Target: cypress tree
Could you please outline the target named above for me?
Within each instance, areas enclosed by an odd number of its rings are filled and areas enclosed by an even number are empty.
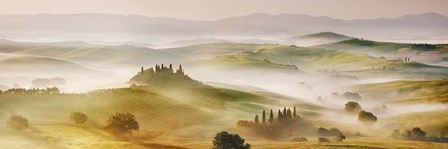
[[[145,73],[144,72],[144,67],[142,65],[141,70],[141,74]]]
[[[262,124],[265,124],[266,120],[266,117],[265,110],[263,110],[262,117]]]
[[[269,124],[273,124],[274,118],[273,111],[271,108],[270,113],[269,120]]]
[[[255,117],[254,123],[255,122],[257,125],[259,123],[259,119],[257,114]]]
[[[292,118],[292,114],[290,108],[288,108],[287,111],[287,118],[290,119]]]
[[[287,112],[286,107],[284,107],[283,112],[283,118],[286,119],[287,117]]]
[[[297,116],[296,110],[296,106],[294,106],[293,113],[293,117],[296,118]]]
[[[175,72],[182,75],[184,74],[184,73],[181,65],[179,65],[179,69]]]
[[[152,67],[149,69],[149,73],[152,75],[154,75],[154,69]]]
[[[278,113],[278,120],[279,122],[282,121],[282,116],[283,118],[281,110],[279,108]]]

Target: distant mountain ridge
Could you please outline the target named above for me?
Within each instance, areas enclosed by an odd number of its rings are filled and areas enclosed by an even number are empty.
[[[281,14],[277,15],[265,14],[253,14],[244,16],[227,18],[213,21],[207,21],[185,20],[162,17],[149,17],[133,15],[101,14],[50,14],[28,15],[0,15],[0,38],[16,39],[18,38],[35,39],[68,38],[75,38],[86,39],[93,38],[141,40],[139,41],[154,42],[164,38],[173,37],[186,39],[188,38],[238,36],[254,37],[277,36],[291,36],[315,33],[325,31],[330,31],[348,35],[367,38],[372,37],[409,37],[418,38],[441,37],[448,35],[448,17],[435,13],[424,13],[426,14],[409,15],[391,19],[387,18],[371,19],[344,20],[325,17],[316,17],[307,15],[295,14]]]

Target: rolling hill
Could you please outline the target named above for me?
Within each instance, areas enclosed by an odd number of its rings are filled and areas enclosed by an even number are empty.
[[[404,48],[408,48],[413,51],[418,52],[432,51],[436,51],[440,50],[444,48],[444,45],[419,44],[407,43],[382,42],[369,40],[360,39],[356,38],[358,39],[352,39],[338,42],[329,44],[324,44],[317,47],[323,47],[343,50],[352,51],[357,51],[376,52],[380,53],[385,52],[396,52],[400,49]]]
[[[266,59],[266,63],[270,62],[272,63],[288,65],[296,65],[297,67],[312,70],[327,68],[333,68],[336,66],[346,67],[341,64],[355,64],[359,66],[370,67],[381,64],[382,61],[388,61],[381,59],[372,57],[367,55],[329,49],[317,48],[306,48],[302,47],[271,44],[247,44],[225,43],[220,43],[218,44],[208,44],[205,46],[195,47],[194,51],[206,52],[207,50],[214,51],[211,49],[217,48],[221,51],[228,51],[232,49],[233,53],[229,52],[224,56],[218,56],[204,61],[203,63],[207,64],[208,62],[213,63],[213,62],[220,63],[225,66],[227,61],[230,64],[235,64],[239,61],[244,64],[248,62],[257,60],[260,62]],[[360,69],[359,67],[354,69]]]
[[[293,98],[266,92],[248,92],[209,86],[194,80],[183,74],[171,75],[164,71],[156,74],[156,76],[148,76],[159,78],[149,82],[141,82],[144,77],[148,75],[151,69],[146,69],[144,73],[140,72],[132,79],[133,83],[141,83],[127,88],[101,89],[82,94],[68,94],[64,93],[44,94],[26,94],[0,93],[1,108],[0,113],[0,120],[2,121],[7,117],[2,117],[11,114],[21,114],[29,117],[32,124],[39,124],[65,121],[71,112],[78,111],[86,113],[89,117],[87,124],[94,127],[99,128],[103,125],[107,117],[117,112],[130,112],[136,115],[136,117],[140,124],[141,131],[136,134],[144,139],[151,139],[145,137],[163,137],[198,138],[211,137],[217,131],[228,129],[233,127],[237,120],[244,119],[252,119],[252,113],[273,108],[278,108],[286,106],[297,106],[298,112],[303,116],[315,116],[322,107]],[[33,97],[33,104],[28,104]],[[166,79],[159,79],[162,77]]]
[[[369,40],[359,39],[352,39],[350,40],[342,41],[335,43],[320,45],[318,45],[315,47],[334,49],[353,52],[360,53],[365,53],[370,55],[381,56],[386,57],[392,59],[403,59],[406,57],[410,58],[412,61],[416,61],[429,64],[434,64],[438,65],[447,66],[446,64],[448,55],[448,46],[444,44],[424,44],[404,43],[382,42]]]
[[[88,68],[79,64],[73,63],[65,60],[36,56],[26,56],[10,54],[0,54],[0,69],[2,69],[1,74],[5,75],[9,74],[20,75],[45,75],[43,76],[52,75],[56,75],[67,74],[68,71],[74,75],[77,74],[97,74],[101,73],[100,71]]]
[[[353,39],[353,37],[351,37],[335,33],[331,32],[320,32],[318,33],[305,35],[301,36],[286,38],[281,39],[277,40],[278,43],[288,45],[307,46],[311,46],[325,44],[333,43],[342,41],[347,40]]]
[[[352,86],[351,89],[364,95],[372,99],[377,100],[384,100],[387,102],[413,103],[448,103],[448,80],[422,80],[420,81],[397,81],[382,83],[367,84],[361,85]]]
[[[255,44],[233,43],[210,43],[208,44],[204,44],[188,46],[175,48],[163,49],[165,51],[175,54],[179,55],[183,55],[192,59],[192,60],[203,59],[207,59],[212,58],[218,56],[226,55],[230,55],[240,53],[244,51],[251,51],[249,50],[268,48],[277,46],[278,45],[264,44]]]
[[[249,70],[253,69],[264,70],[274,70],[272,71],[278,70],[280,73],[283,69],[283,71],[300,72],[300,71],[296,66],[283,64],[273,63],[266,59],[261,60],[261,59],[252,58],[243,54],[236,54],[238,55],[220,56],[207,60],[191,62],[186,66],[193,67],[198,66],[203,67],[218,68],[227,69],[225,68],[232,69],[240,69]]]
[[[90,44],[79,42],[42,43],[27,43],[2,40],[0,43],[0,53],[8,53],[20,55],[26,55],[41,56],[66,60],[86,65],[100,67],[104,69],[130,69],[138,67],[143,64],[150,65],[158,63],[179,63],[187,60],[181,56],[180,56],[157,50],[146,48],[127,45],[109,46]]]
[[[383,58],[378,58],[359,53],[324,48],[288,46],[272,44],[245,44],[223,43],[217,44],[207,44],[207,46],[195,47],[193,51],[198,51],[202,52],[216,48],[220,51],[226,51],[230,55],[223,56],[219,56],[209,59],[192,62],[187,65],[189,67],[204,67],[212,69],[221,67],[224,68],[256,68],[254,64],[260,69],[275,66],[278,68],[286,68],[283,66],[292,66],[304,71],[316,71],[323,70],[334,71],[353,76],[368,77],[379,77],[377,76],[398,78],[402,77],[409,78],[445,78],[448,72],[448,68],[439,66],[428,65],[416,62],[406,62],[399,60],[391,60]],[[229,50],[237,54],[230,54]],[[237,53],[240,49],[245,51]]]

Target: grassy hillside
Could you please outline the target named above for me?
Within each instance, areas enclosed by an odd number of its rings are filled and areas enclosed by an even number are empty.
[[[152,82],[142,85],[133,85],[129,88],[105,89],[92,91],[84,94],[36,93],[27,93],[23,94],[7,92],[3,93],[0,92],[0,121],[4,123],[7,117],[12,114],[20,114],[29,118],[32,123],[42,123],[65,122],[68,120],[68,115],[72,112],[79,111],[87,114],[89,118],[87,125],[99,128],[104,125],[107,118],[111,115],[117,112],[129,112],[134,114],[140,124],[141,130],[145,130],[138,135],[155,135],[163,137],[178,137],[197,138],[210,137],[217,131],[233,128],[236,121],[242,119],[252,119],[253,113],[274,108],[289,106],[297,106],[299,113],[308,116],[316,115],[317,111],[322,109],[318,106],[301,101],[294,98],[265,93],[239,91],[230,89],[219,88],[206,85],[190,79],[180,79],[176,78],[172,80],[161,80],[157,83]],[[148,130],[152,133],[145,134]]]
[[[264,49],[275,47],[279,45],[265,44],[250,44],[230,43],[214,43],[210,44],[206,44],[196,45],[176,48],[166,49],[163,50],[165,51],[179,55],[184,55],[182,56],[188,57],[192,59],[206,59],[216,57],[214,56],[230,55],[243,52],[244,51],[248,51],[256,49]]]
[[[3,69],[0,73],[5,74],[16,74],[14,75],[23,74],[35,74],[33,75],[42,74],[46,75],[51,74],[62,74],[67,72],[83,74],[94,74],[100,72],[83,66],[82,65],[63,60],[45,57],[33,56],[25,56],[9,54],[0,54],[0,69]]]
[[[214,147],[211,138],[208,140],[182,139],[167,140],[159,139],[153,139],[146,141],[139,141],[127,142],[115,140],[98,129],[90,127],[76,126],[71,124],[63,123],[49,124],[42,123],[34,125],[33,130],[28,130],[21,133],[17,133],[6,130],[0,130],[0,138],[5,138],[0,141],[4,148],[35,148],[39,149],[52,148],[84,148],[107,149],[184,149],[188,148],[201,149],[208,149]],[[246,142],[251,144],[253,148],[267,149],[288,148],[319,148],[323,149],[346,148],[385,148],[408,149],[433,148],[447,148],[447,143],[438,143],[411,141],[407,141],[385,138],[363,137],[349,138],[343,142],[318,143],[316,138],[308,138],[310,141],[304,142],[276,141],[263,139],[249,138],[243,136],[242,137],[246,138]],[[15,140],[13,142],[9,140]]]
[[[411,78],[443,78],[448,75],[448,68],[428,65],[416,62],[406,62],[399,60],[390,60],[383,58],[377,58],[364,54],[350,52],[323,48],[308,48],[292,46],[278,45],[245,45],[245,51],[233,55],[219,56],[209,59],[197,61],[189,64],[196,67],[214,66],[210,68],[222,67],[243,68],[283,68],[295,65],[298,69],[306,71],[329,70],[333,70],[347,75],[363,77],[391,77],[398,78],[402,77]],[[236,49],[242,45],[239,44],[218,44],[214,45],[222,49]],[[213,44],[208,44],[206,48],[202,49],[198,47],[197,51],[204,51],[211,48]]]
[[[368,53],[366,54],[381,56],[393,59],[403,59],[406,57],[413,61],[429,64],[439,65],[444,66],[448,66],[445,64],[447,61],[446,57],[448,57],[448,46],[445,44],[425,44],[403,43],[381,42],[368,40],[358,39],[353,39],[334,43],[314,46],[316,47],[334,49],[346,51],[350,51],[360,53]]]
[[[186,60],[181,56],[172,54],[162,51],[146,48],[127,45],[113,46],[107,46],[90,44],[79,42],[46,43],[30,43],[14,42],[4,40],[0,42],[0,53],[10,53],[20,55],[25,55],[42,56],[66,60],[83,64],[96,66],[106,68],[133,68],[141,66],[143,64],[149,65],[159,63],[178,63]]]
[[[443,45],[420,44],[401,43],[385,42],[381,42],[369,40],[359,39],[350,39],[352,40],[347,40],[335,43],[316,46],[319,47],[323,47],[336,49],[345,50],[350,50],[367,51],[388,52],[393,52],[403,48],[409,48],[410,50],[422,52],[427,51],[436,51],[445,48],[445,46]]]
[[[109,116],[117,112],[128,112],[133,113],[140,124],[141,130],[148,131],[167,137],[191,137],[196,138],[209,137],[218,131],[233,128],[237,120],[244,119],[252,119],[254,112],[274,108],[292,105],[297,105],[299,109],[310,110],[320,110],[317,106],[300,102],[290,99],[278,99],[273,97],[225,89],[215,89],[223,93],[215,96],[214,101],[229,98],[225,97],[217,98],[221,95],[230,95],[233,100],[227,100],[222,104],[208,100],[195,100],[187,98],[195,98],[204,99],[214,97],[201,97],[201,96],[214,94],[213,92],[197,95],[191,94],[187,97],[183,98],[171,98],[175,92],[167,93],[168,92],[157,93],[151,88],[123,88],[119,89],[109,89],[93,91],[87,94],[72,94],[52,95],[36,94],[15,96],[9,95],[0,95],[1,107],[0,121],[5,124],[7,118],[12,114],[20,114],[28,117],[31,123],[41,123],[68,122],[68,117],[71,112],[79,111],[87,114],[89,118],[86,125],[101,128]],[[308,113],[304,113],[300,110],[299,113],[306,115]]]
[[[311,46],[325,44],[333,43],[342,41],[347,40],[353,39],[353,37],[351,37],[335,33],[331,32],[320,32],[318,33],[305,35],[301,36],[286,38],[278,40],[279,43],[289,45],[307,46]]]
[[[367,40],[359,39],[353,39],[349,40],[343,41],[336,43],[320,46],[321,47],[327,47],[335,49],[350,50],[377,50],[381,52],[388,52],[396,50],[401,48],[408,47],[409,47],[409,44],[403,44],[388,42],[379,42]]]
[[[292,46],[278,45],[245,45],[245,52],[239,51],[240,52],[235,52],[236,54],[224,56],[219,56],[202,62],[205,63],[215,63],[225,65],[235,65],[250,64],[259,63],[265,65],[269,65],[270,63],[274,63],[288,65],[296,65],[300,68],[308,68],[324,66],[329,65],[335,65],[339,64],[344,63],[356,62],[360,60],[368,59],[369,57],[364,55],[338,51],[334,50],[319,49],[313,48],[304,48]],[[240,44],[221,44],[213,45],[224,49],[235,49],[241,46]],[[211,45],[207,45],[210,47]]]
[[[374,99],[381,100],[389,100],[389,102],[396,102],[419,103],[448,103],[448,80],[423,80],[421,81],[397,81],[382,83],[367,84],[363,85],[358,85],[351,87],[354,90],[361,93],[362,95],[370,97]]]
[[[236,54],[238,55],[220,56],[212,59],[192,62],[187,65],[191,66],[212,67],[218,68],[245,69],[251,69],[272,70],[284,71],[299,72],[298,68],[293,65],[290,65],[274,63],[266,59],[261,59],[253,58],[244,54]]]
[[[428,133],[427,136],[435,135],[436,136],[440,135],[440,132],[447,132],[448,130],[448,125],[446,125],[448,122],[448,110],[444,109],[446,110],[435,110],[424,112],[420,112],[403,114],[390,118],[383,119],[384,125],[385,127],[390,129],[405,128],[421,127],[423,129]]]
[[[106,89],[93,91],[83,94],[63,94],[57,93],[45,94],[41,93],[25,94],[0,94],[0,123],[4,123],[11,114],[19,114],[29,118],[32,127],[20,133],[14,133],[7,129],[1,129],[0,138],[17,140],[12,143],[2,141],[10,147],[28,147],[38,144],[44,148],[60,148],[64,147],[77,148],[177,148],[181,147],[190,148],[211,148],[210,140],[215,133],[223,130],[234,131],[235,123],[239,120],[252,120],[255,114],[261,114],[262,110],[278,109],[284,107],[297,106],[299,115],[310,121],[313,127],[309,130],[315,133],[314,129],[318,127],[321,114],[329,110],[316,105],[305,102],[299,99],[262,91],[252,92],[208,86],[196,81],[192,80],[186,76],[167,79],[160,75],[175,75],[166,72],[166,70],[157,69],[161,74],[153,73],[159,79],[134,85],[128,88]],[[398,148],[445,147],[445,144],[395,140],[391,140],[385,136],[381,137],[373,137],[348,135],[348,139],[343,142],[318,143],[316,137],[308,136],[309,141],[305,142],[274,141],[244,136],[249,143],[258,148],[299,147],[317,147],[324,148],[347,147],[361,148],[370,147],[388,147],[392,146]],[[117,112],[129,112],[134,114],[140,125],[140,131],[134,134],[131,142],[118,141],[105,132],[102,127],[109,116]],[[447,129],[438,118],[442,113],[429,113],[431,116],[424,117],[410,114],[387,119],[382,117],[380,124],[384,124],[388,129],[405,128],[419,126],[432,133]],[[76,126],[69,123],[68,114],[77,111],[85,113],[89,116],[86,126]],[[369,131],[375,131],[381,129],[374,127],[365,127],[355,123],[346,123],[347,128],[343,127],[344,132],[361,129]],[[437,119],[437,121],[429,122],[424,125],[418,125],[423,118]],[[134,79],[144,76],[151,70],[147,69],[138,73]],[[340,122],[327,122],[329,127],[339,126]],[[446,86],[446,81],[433,84],[428,86]],[[404,125],[396,125],[404,121],[409,122]],[[384,94],[381,89],[377,94]],[[413,89],[408,92],[418,92]],[[441,90],[435,87],[436,92]],[[394,143],[401,143],[395,146]]]
[[[302,70],[309,71],[326,70],[342,72],[347,75],[366,77],[379,77],[370,75],[377,74],[380,76],[404,77],[409,78],[443,78],[447,72],[447,68],[427,65],[416,62],[405,62],[398,60],[391,60],[372,57],[368,55],[344,51],[325,48],[305,48],[301,47],[272,44],[249,44],[227,43],[204,44],[170,49],[156,50],[145,48],[130,46],[105,46],[80,43],[26,43],[6,41],[0,42],[0,52],[17,54],[22,55],[34,55],[50,57],[109,69],[129,69],[141,66],[142,64],[147,65],[158,63],[175,63],[186,62],[190,60],[197,60],[189,66],[201,66],[243,68],[264,68],[270,70],[294,70],[295,66]],[[341,42],[369,48],[392,49],[398,45],[402,48],[403,44],[373,42],[373,41],[355,39]],[[318,34],[314,36],[335,36],[327,33],[322,35]],[[420,45],[421,48],[427,45]]]

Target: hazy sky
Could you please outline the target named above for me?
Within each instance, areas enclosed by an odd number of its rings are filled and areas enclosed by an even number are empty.
[[[227,17],[237,16],[255,13],[269,13],[273,14],[288,13],[306,14],[316,16],[327,16],[335,18],[350,19],[388,17],[398,17],[407,14],[414,14],[430,12],[436,12],[448,17],[448,0],[0,0],[0,14],[25,14],[48,13],[104,13],[127,14],[135,14],[149,16],[165,16],[169,17],[189,19],[212,20]]]

